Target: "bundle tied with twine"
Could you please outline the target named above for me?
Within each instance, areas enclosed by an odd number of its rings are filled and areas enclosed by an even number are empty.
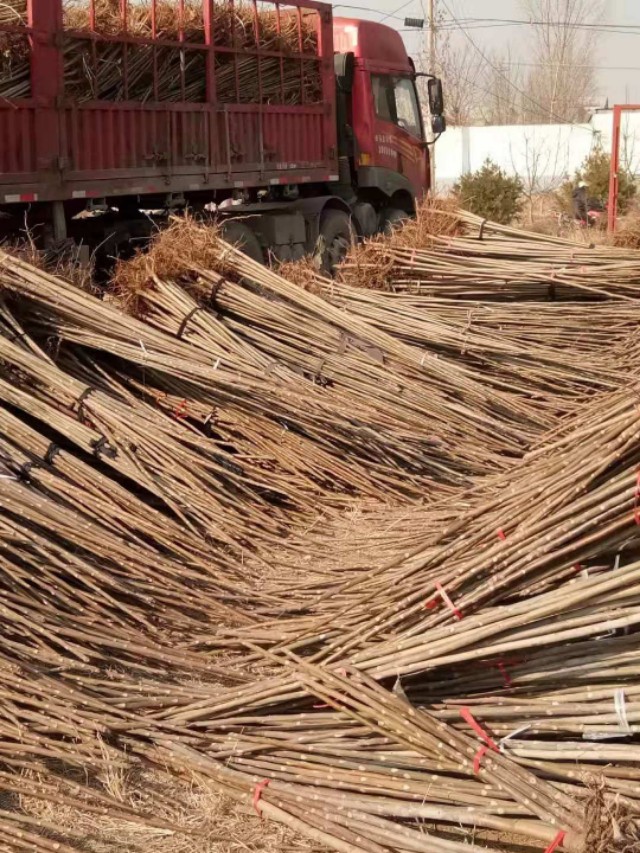
[[[195,344],[206,322],[209,334],[221,335],[284,379],[307,396],[307,412],[313,399],[327,412],[332,409],[334,413],[331,443],[349,453],[352,469],[366,455],[368,472],[377,476],[382,450],[388,489],[393,459],[404,472],[404,492],[427,477],[431,486],[462,482],[471,472],[482,473],[508,463],[506,454],[519,454],[532,439],[551,424],[556,412],[526,400],[516,389],[502,388],[482,370],[468,370],[453,352],[445,354],[414,348],[350,312],[337,300],[333,309],[316,294],[303,291],[223,243],[213,228],[188,218],[175,221],[154,240],[151,250],[132,262],[121,263],[115,277],[117,298],[126,309],[166,331],[181,332],[183,338]],[[181,291],[193,299],[179,314],[177,302],[171,310],[165,300]],[[161,290],[166,294],[162,316],[154,302]],[[355,429],[359,438],[354,442],[348,436]],[[422,424],[429,422],[429,434],[425,436]],[[204,349],[214,344],[201,340]],[[455,400],[450,393],[456,386]]]
[[[637,299],[637,282],[640,275],[640,263],[636,252],[622,247],[582,243],[530,232],[492,222],[437,200],[419,210],[415,221],[395,230],[389,238],[374,238],[356,246],[340,269],[340,281],[353,286],[427,295],[443,299],[504,301],[609,300],[631,301]]]

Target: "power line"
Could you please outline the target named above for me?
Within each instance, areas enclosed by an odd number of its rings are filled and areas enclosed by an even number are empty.
[[[468,17],[470,18],[459,19],[464,23],[497,23],[513,25],[523,25],[546,26],[568,28],[593,29],[597,30],[616,29],[622,29],[640,32],[640,24],[631,24],[620,22],[613,23],[572,21],[568,20],[562,21],[534,19],[496,18],[484,18]]]
[[[415,1],[413,0],[408,0],[400,6],[391,13],[385,15],[380,19],[379,23],[380,23],[388,18],[396,16],[398,12],[404,9]]]
[[[509,67],[513,66],[522,67],[550,67],[548,66],[563,68],[592,68],[595,70],[618,71],[640,71],[640,66],[606,66],[595,63],[561,63],[549,61],[544,63],[540,62],[531,62],[508,61],[499,63],[504,67]]]
[[[508,77],[504,74],[502,70],[491,61],[460,24],[445,0],[442,0],[443,5],[453,21],[457,23],[458,27],[475,50],[476,50],[486,63],[516,91],[538,109],[547,114],[547,108],[538,102],[520,88]],[[555,118],[558,123],[568,123],[575,124],[570,122],[565,122],[563,118],[548,110],[550,118]],[[577,127],[581,127],[586,130],[582,125],[576,124]]]
[[[441,27],[450,30],[460,26],[466,29],[486,29],[517,26],[537,26],[575,29],[604,34],[640,35],[640,25],[617,23],[596,23],[565,21],[556,21],[490,18],[467,18],[454,20],[446,20],[441,23]]]
[[[640,25],[624,24],[593,24],[556,21],[544,21],[517,19],[485,18],[458,18],[460,19],[445,20],[438,22],[438,30],[448,32],[462,28],[467,31],[532,25],[537,26],[554,26],[559,27],[566,26],[606,34],[640,35]],[[351,9],[381,16],[382,10],[353,4],[341,4],[334,5],[334,9]],[[409,0],[393,12],[384,14],[378,22],[390,19],[404,22],[404,17],[396,14],[407,6],[414,0]],[[425,20],[429,17],[425,10],[423,0],[419,0]],[[399,32],[409,32],[414,28],[397,28]],[[638,70],[635,66],[619,70]]]
[[[344,4],[335,4],[332,9],[342,8],[358,10],[380,15],[381,11],[378,9],[356,5]],[[394,13],[389,13],[382,20],[389,18],[395,18],[393,19],[404,21],[404,17],[398,15]],[[399,31],[405,31],[411,28],[403,28]]]

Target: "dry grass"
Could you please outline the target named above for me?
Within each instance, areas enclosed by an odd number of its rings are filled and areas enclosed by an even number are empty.
[[[92,263],[86,264],[81,261],[81,252],[79,247],[70,241],[53,249],[45,250],[38,249],[30,233],[26,239],[2,245],[2,249],[9,252],[14,256],[35,267],[72,283],[79,288],[91,293],[97,293],[97,288],[94,281]]]
[[[213,224],[207,228],[201,227],[201,223],[188,214],[180,217],[172,217],[167,226],[157,231],[147,250],[140,250],[133,259],[117,262],[111,281],[112,291],[121,305],[132,314],[139,316],[143,313],[142,306],[144,292],[153,286],[154,277],[178,282],[195,297],[198,297],[195,270],[223,270],[224,266],[220,261],[220,247],[221,241],[219,231]]]
[[[603,780],[593,780],[590,785],[590,795],[585,807],[585,853],[640,853],[640,836],[638,832],[637,815],[630,814],[628,809],[625,805],[618,801],[612,804],[611,800],[607,801],[605,794],[605,785]]]
[[[620,220],[616,231],[613,237],[613,242],[615,246],[631,249],[640,249],[640,211],[635,211]]]
[[[279,274],[293,284],[311,293],[322,295],[323,291],[321,284],[323,279],[319,269],[318,259],[313,256],[306,256],[300,260],[278,263],[277,270]]]
[[[1,0],[0,5],[0,24],[5,26],[20,25],[25,23],[27,18],[27,0]]]
[[[429,200],[418,208],[416,217],[405,222],[401,228],[397,228],[389,237],[380,237],[387,240],[391,246],[406,248],[429,247],[436,238],[452,237],[461,233],[462,228],[461,223],[457,215],[458,205],[454,198],[437,198]]]
[[[408,220],[398,227],[389,235],[382,234],[355,246],[349,254],[339,272],[339,279],[349,285],[377,290],[391,290],[390,282],[394,261],[391,255],[385,258],[385,254],[378,251],[380,245],[392,248],[415,249],[428,248],[437,241],[455,236],[461,232],[461,224],[456,214],[457,206],[454,199],[442,198],[428,200],[418,209],[416,217]]]
[[[102,776],[101,781],[105,790],[120,802],[185,828],[183,833],[147,827],[111,817],[92,813],[23,795],[16,804],[28,815],[56,828],[48,834],[56,841],[65,843],[88,853],[241,853],[313,853],[320,850],[300,840],[287,828],[274,822],[262,821],[248,808],[219,793],[206,781],[195,777],[188,781],[181,781],[172,776],[155,771],[133,771],[126,773],[119,769]]]
[[[184,4],[184,17],[180,20],[177,4],[163,0],[158,0],[156,10],[156,25],[158,37],[165,38],[177,37],[182,26],[187,41],[202,41],[204,29],[203,4],[187,0]],[[107,35],[118,35],[123,31],[120,0],[95,0],[95,31]],[[151,3],[142,3],[129,4],[127,12],[127,28],[129,33],[141,37],[152,37]],[[91,28],[89,0],[67,0],[63,3],[64,23],[65,29],[86,30]]]
[[[259,46],[266,49],[289,51],[298,51],[298,35],[297,16],[282,11],[279,32],[277,16],[273,11],[261,9],[259,13],[259,25],[256,33],[253,4],[240,2],[233,5],[227,2],[214,2],[213,9],[216,43],[227,46],[252,47]],[[177,40],[182,32],[187,42],[201,43],[205,41],[203,9],[203,0],[185,0],[182,15],[175,0],[156,0],[156,38],[168,40]],[[121,10],[121,0],[95,0],[95,30],[99,33],[112,36],[120,34],[123,30]],[[152,38],[153,32],[151,0],[141,0],[141,2],[129,3],[127,13],[127,30],[129,34],[144,38]],[[67,0],[64,4],[64,26],[68,29],[83,31],[91,28],[89,0]],[[306,52],[315,52],[317,46],[316,15],[307,11],[303,16],[303,47]]]

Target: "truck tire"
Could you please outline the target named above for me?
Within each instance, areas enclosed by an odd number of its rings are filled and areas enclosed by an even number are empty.
[[[262,264],[265,264],[264,254],[259,241],[255,233],[245,223],[232,219],[222,221],[221,230],[224,240],[233,245],[250,258]]]
[[[343,210],[328,209],[323,213],[320,222],[320,237],[322,241],[322,271],[329,276],[334,276],[337,268],[344,259],[355,240],[355,231],[350,218]]]
[[[395,230],[400,227],[410,218],[408,213],[406,211],[396,208],[386,208],[381,213],[381,229],[386,235],[390,235]]]

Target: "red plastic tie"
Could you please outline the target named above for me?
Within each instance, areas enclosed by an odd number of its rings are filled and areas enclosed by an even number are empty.
[[[506,535],[502,529],[498,527],[497,534],[498,538],[504,541],[506,541]]]
[[[490,749],[496,752],[499,752],[499,747],[486,731],[483,729],[473,716],[469,708],[466,706],[460,709],[460,715],[487,746]]]
[[[506,661],[500,660],[495,664],[502,675],[505,687],[509,689],[512,687],[512,680],[507,669]]]
[[[187,400],[183,399],[176,407],[173,412],[173,417],[177,419],[183,419],[188,416],[187,409]]]
[[[479,748],[474,758],[473,768],[475,776],[479,774],[481,761],[489,750],[488,746],[483,744]]]
[[[581,563],[575,563],[573,567],[576,573],[579,573],[583,571],[583,567]]]
[[[636,488],[634,498],[634,519],[636,524],[640,526],[640,467],[637,472],[636,479]]]
[[[553,853],[558,847],[562,846],[566,836],[566,832],[562,830],[557,833],[555,839],[551,843],[546,849],[543,853]]]
[[[461,620],[463,617],[461,610],[454,605],[451,599],[442,585],[438,582],[435,583],[436,588],[442,599],[447,606],[451,611],[457,620]]]
[[[499,658],[501,659],[484,661],[483,665],[493,668],[497,668],[500,672],[503,678],[505,686],[510,689],[513,685],[513,683],[507,668],[517,665],[523,662],[521,658]]]
[[[264,790],[270,783],[270,779],[265,779],[256,784],[253,795],[253,806],[257,814],[263,819],[262,811],[259,807],[259,803],[261,799]]]

